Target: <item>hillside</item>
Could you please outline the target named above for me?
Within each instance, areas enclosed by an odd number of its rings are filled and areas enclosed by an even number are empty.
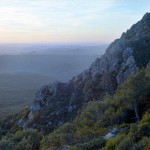
[[[146,13],[141,20],[132,26],[127,32],[123,33],[121,37],[113,42],[107,49],[104,55],[94,61],[89,68],[67,82],[63,83],[58,81],[44,86],[35,94],[34,101],[30,108],[19,113],[14,116],[10,116],[0,124],[1,128],[1,135],[0,148],[12,150],[14,149],[21,150],[23,149],[58,150],[124,150],[128,149],[135,150],[146,150],[150,149],[150,101],[149,97],[150,93],[150,31],[150,13]]]
[[[30,109],[30,112],[27,118],[24,118],[24,125],[36,128],[44,132],[43,130],[50,131],[54,128],[59,126],[65,122],[70,120],[74,118],[78,110],[86,103],[92,100],[101,100],[106,93],[113,95],[117,89],[118,85],[120,85],[130,76],[134,75],[139,67],[146,66],[150,58],[149,50],[150,36],[150,14],[148,13],[144,15],[141,21],[132,26],[127,32],[122,34],[121,38],[114,41],[107,49],[105,54],[101,57],[95,60],[92,64],[89,69],[86,70],[78,75],[74,77],[66,83],[62,83],[58,81],[43,87],[39,90],[35,96],[35,100]],[[51,123],[50,128],[49,125],[50,121]]]

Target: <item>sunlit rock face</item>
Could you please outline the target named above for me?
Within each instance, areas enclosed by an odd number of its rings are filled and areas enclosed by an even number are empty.
[[[147,64],[150,59],[150,54],[146,47],[150,46],[150,13],[146,13],[142,19],[142,20],[132,26],[127,32],[122,34],[121,38],[114,41],[106,50],[105,54],[93,62],[89,68],[78,75],[74,77],[66,83],[62,83],[57,81],[43,87],[36,93],[34,101],[30,109],[30,113],[26,119],[26,124],[28,127],[37,128],[43,132],[50,131],[67,121],[71,121],[75,116],[78,110],[86,103],[93,100],[102,100],[103,96],[107,93],[113,95],[115,92],[117,87],[123,83],[128,77],[134,75],[139,67]],[[21,126],[24,126],[22,121],[20,121]]]

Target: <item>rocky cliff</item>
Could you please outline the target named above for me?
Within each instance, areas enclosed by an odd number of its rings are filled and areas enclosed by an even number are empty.
[[[21,128],[28,127],[37,128],[44,132],[46,131],[50,131],[66,122],[72,120],[75,116],[77,112],[83,105],[89,101],[96,100],[101,100],[103,96],[107,93],[113,95],[118,85],[122,84],[128,77],[135,74],[138,68],[146,65],[150,59],[150,13],[146,13],[142,19],[131,27],[127,32],[122,34],[121,38],[114,41],[107,49],[105,53],[101,58],[97,58],[88,69],[76,76],[66,83],[56,82],[50,84],[43,87],[36,93],[34,101],[30,109],[28,116],[23,118],[18,121],[18,126],[23,127]]]

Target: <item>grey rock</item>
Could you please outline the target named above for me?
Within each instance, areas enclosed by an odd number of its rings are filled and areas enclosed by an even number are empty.
[[[29,122],[32,122],[33,118],[34,120],[34,115],[32,111],[30,111],[29,115],[28,113],[28,118]]]
[[[52,122],[51,121],[47,123],[47,127],[51,126],[52,124]]]
[[[134,50],[130,47],[128,47],[124,50],[123,55],[123,61],[126,62],[131,55],[132,57],[133,51]]]
[[[36,102],[32,104],[30,108],[31,111],[34,112],[39,112],[41,108],[40,103],[39,103]]]
[[[41,92],[42,91],[38,92],[35,94],[35,99],[36,101],[40,101],[43,100],[44,96]]]
[[[74,108],[71,106],[69,106],[68,111],[68,112],[72,112]]]
[[[117,136],[117,134],[109,133],[106,135],[105,135],[104,139],[108,140],[109,139],[113,138]]]
[[[64,122],[63,121],[59,121],[58,124],[58,126],[60,126],[64,124]]]
[[[108,140],[109,139],[113,138],[117,136],[120,130],[117,128],[112,129],[109,133],[107,133],[104,137],[104,139]]]
[[[54,95],[58,94],[57,93],[57,91],[59,84],[62,84],[58,81],[56,81],[52,83],[49,85],[49,92],[53,94]]]
[[[136,73],[137,69],[136,63],[133,56],[130,56],[126,62],[122,67],[116,78],[117,78],[117,82],[119,85],[123,83],[129,76],[132,76]]]
[[[26,121],[24,119],[20,119],[17,124],[19,126],[17,127],[24,128],[25,128],[26,124]]]

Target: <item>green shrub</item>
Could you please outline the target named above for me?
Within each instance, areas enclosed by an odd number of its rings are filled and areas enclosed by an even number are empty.
[[[133,143],[132,139],[126,138],[122,140],[116,148],[116,150],[127,150],[132,148],[133,147]]]
[[[17,144],[16,147],[17,150],[32,150],[33,148],[32,143],[28,140],[30,139],[23,138],[22,141]]]
[[[60,134],[55,134],[55,132],[54,132],[50,134],[49,135],[44,137],[41,142],[41,146],[40,146],[42,150],[45,150],[49,148],[50,147],[58,147],[62,146],[60,145],[64,143],[61,142]]]
[[[148,137],[144,137],[139,143],[142,145],[143,149],[144,150],[150,150],[150,138]]]
[[[137,141],[139,139],[138,130],[138,125],[135,123],[130,125],[130,129],[129,132],[128,137],[134,140],[135,141]]]
[[[22,130],[18,131],[14,134],[8,134],[5,136],[3,136],[1,141],[5,141],[6,144],[6,141],[10,143],[15,146],[15,149],[20,150],[38,149],[40,145],[40,141],[42,138],[42,136],[37,130],[33,129],[30,129],[26,130]],[[8,146],[10,145],[9,143]]]
[[[0,150],[16,150],[15,147],[11,141],[7,140],[1,140],[0,143]]]
[[[100,138],[98,139],[96,139],[86,143],[82,144],[75,145],[73,148],[73,150],[97,150],[101,148],[105,145],[105,140]]]
[[[143,150],[143,146],[139,143],[134,143],[133,148],[132,146],[132,150]]]
[[[104,102],[98,101],[93,101],[88,103],[86,108],[82,110],[81,114],[78,117],[77,115],[76,122],[78,128],[83,128],[87,126],[88,127],[93,127],[95,125],[96,121],[101,120],[103,116],[104,112],[105,111],[107,106]]]
[[[139,134],[141,137],[144,136],[150,136],[150,114],[148,113],[146,113],[143,117],[141,121],[138,126],[138,130]]]
[[[55,131],[58,133],[64,133],[73,134],[76,130],[76,125],[73,123],[67,123],[63,124],[58,130]]]
[[[127,135],[122,134],[120,135],[119,135],[115,138],[110,139],[107,141],[105,146],[103,150],[116,150],[116,149],[118,145],[126,136]]]

